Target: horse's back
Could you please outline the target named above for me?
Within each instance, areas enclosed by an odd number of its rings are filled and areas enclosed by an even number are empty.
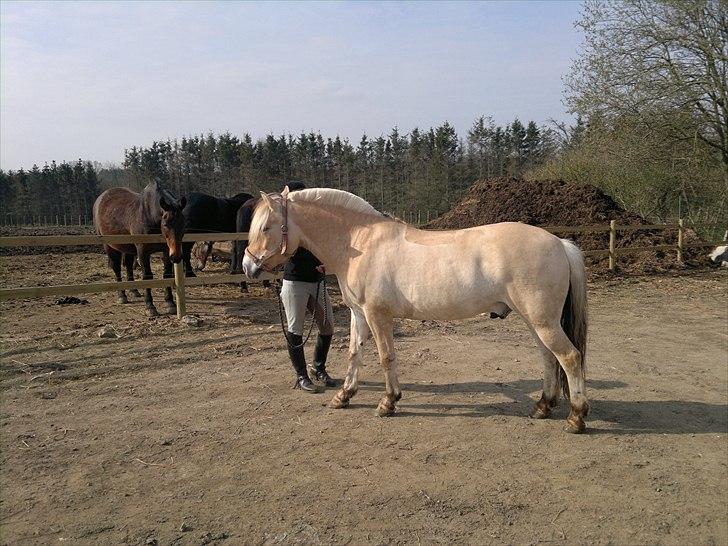
[[[187,232],[196,231],[200,232],[209,231],[235,231],[236,214],[239,207],[237,196],[230,198],[220,198],[200,192],[193,192],[188,195],[187,205],[184,210]]]
[[[119,234],[129,233],[131,215],[138,210],[141,195],[127,188],[119,187],[115,187],[107,190],[100,194],[94,203],[93,210],[94,223],[97,231],[102,235]]]
[[[447,231],[425,231],[406,226],[399,236],[382,232],[378,241],[372,248],[378,249],[359,265],[354,274],[366,283],[374,281],[375,299],[397,308],[395,314],[408,318],[438,318],[448,320],[464,318],[490,309],[499,302],[509,302],[509,294],[524,287],[536,290],[544,283],[553,285],[549,279],[552,274],[563,279],[555,284],[568,287],[568,261],[561,240],[541,228],[513,222]],[[385,240],[395,241],[393,245],[386,245]],[[368,291],[369,297],[373,296],[370,285]],[[401,230],[392,226],[384,229]]]

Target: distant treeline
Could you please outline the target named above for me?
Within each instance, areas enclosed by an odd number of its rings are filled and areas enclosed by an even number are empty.
[[[30,170],[0,172],[0,213],[22,215],[90,214],[94,198],[107,187],[124,186],[139,189],[152,179],[159,178],[178,194],[200,191],[222,196],[245,191],[278,191],[287,180],[302,180],[311,186],[339,188],[359,194],[379,209],[400,214],[404,211],[444,212],[458,196],[476,180],[487,176],[518,175],[548,159],[557,149],[553,132],[531,121],[525,125],[517,119],[505,126],[497,126],[490,118],[480,117],[472,126],[463,141],[449,122],[428,130],[414,129],[404,135],[395,127],[388,135],[371,138],[364,134],[356,145],[344,138],[325,138],[319,133],[303,133],[299,135],[270,135],[255,141],[250,135],[212,134],[162,141],[125,150],[123,166],[103,166],[86,163],[35,166]]]
[[[80,218],[90,218],[94,200],[100,194],[99,173],[91,163],[80,160],[74,164],[52,162],[40,168],[35,164],[30,170],[6,171],[0,170],[0,214],[4,217],[9,217],[15,222],[27,222],[42,219],[66,218],[70,222],[72,218],[74,223]]]

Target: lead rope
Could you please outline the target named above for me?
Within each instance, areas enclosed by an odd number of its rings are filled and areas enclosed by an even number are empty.
[[[312,314],[310,326],[305,339],[300,344],[292,345],[284,324],[283,315],[283,306],[279,291],[275,290],[277,296],[278,304],[279,317],[282,331],[286,340],[288,346],[293,349],[303,348],[310,337],[315,320],[315,307]],[[325,279],[325,275],[317,286],[316,296],[315,300],[317,305],[319,302],[319,297],[321,286],[324,285],[324,301],[323,305],[324,315],[324,323],[326,323],[328,319],[327,307],[325,299],[326,290]]]

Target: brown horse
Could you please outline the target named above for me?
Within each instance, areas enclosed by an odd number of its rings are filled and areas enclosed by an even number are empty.
[[[152,279],[150,259],[152,253],[163,252],[164,278],[174,277],[172,264],[182,261],[182,239],[185,227],[185,220],[182,211],[186,203],[185,197],[178,199],[158,182],[149,183],[139,194],[127,188],[116,187],[105,191],[96,200],[93,209],[94,224],[99,235],[124,235],[153,234],[162,233],[166,243],[143,243],[131,244],[109,243],[104,246],[117,281],[121,281],[121,268],[122,258],[126,268],[128,281],[133,279],[134,256],[137,256],[143,270],[143,279]],[[146,289],[145,301],[148,315],[155,317],[158,313],[152,300],[151,289]],[[171,313],[176,310],[171,288],[167,286],[165,300]],[[125,291],[119,290],[118,303],[129,303]],[[139,292],[133,289],[132,294],[140,296]]]

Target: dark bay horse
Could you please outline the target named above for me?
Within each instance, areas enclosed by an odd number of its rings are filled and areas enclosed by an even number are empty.
[[[193,192],[188,195],[187,203],[184,209],[186,233],[206,233],[225,232],[234,233],[236,229],[236,217],[238,209],[253,196],[247,193],[241,193],[229,198],[220,198],[198,192]],[[194,243],[188,242],[182,244],[186,276],[195,276],[191,262],[191,253]],[[231,263],[231,272],[235,269]]]
[[[172,263],[177,263],[182,260],[182,242],[185,226],[185,219],[182,211],[186,203],[185,197],[178,199],[160,183],[156,181],[150,183],[139,193],[120,187],[108,189],[99,196],[94,203],[93,214],[95,229],[101,235],[117,235],[162,234],[166,243],[147,243],[127,244],[109,243],[104,246],[117,281],[121,281],[121,264],[123,259],[128,280],[133,280],[134,257],[137,256],[143,271],[143,279],[152,279],[150,259],[152,253],[163,252],[164,278],[174,277]],[[158,313],[152,300],[151,289],[146,289],[145,301],[148,315],[155,317]],[[165,300],[171,313],[176,310],[171,288],[167,286]],[[119,290],[118,303],[129,303],[125,291]]]

